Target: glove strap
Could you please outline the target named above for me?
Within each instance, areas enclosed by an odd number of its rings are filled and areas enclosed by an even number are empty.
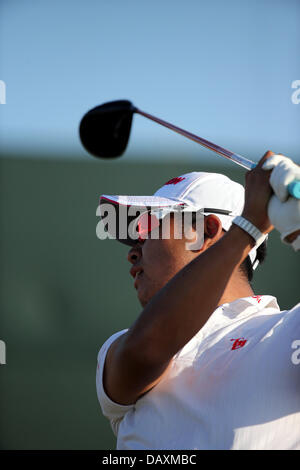
[[[242,229],[248,233],[255,241],[256,248],[262,244],[266,237],[266,235],[264,234],[256,228],[253,224],[243,217],[241,216],[236,216],[231,222],[237,225]]]

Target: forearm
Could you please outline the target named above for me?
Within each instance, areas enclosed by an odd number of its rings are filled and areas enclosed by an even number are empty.
[[[231,277],[246,257],[254,244],[253,239],[245,232],[238,227],[234,225],[220,240],[177,273],[152,299],[145,308],[126,336],[126,345],[137,351],[143,351],[153,361],[158,363],[170,360],[202,327],[219,304],[225,289]]]

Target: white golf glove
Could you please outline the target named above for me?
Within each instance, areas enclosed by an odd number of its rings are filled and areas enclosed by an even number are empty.
[[[295,180],[300,180],[300,166],[294,163],[290,158],[280,155],[275,154],[266,160],[262,167],[265,170],[272,170],[270,178],[270,184],[275,194],[281,202],[285,201],[289,198],[288,187],[289,183]]]
[[[268,215],[271,222],[278,231],[280,232],[282,241],[285,242],[285,237],[296,231],[300,229],[300,200],[290,197],[287,201],[282,203],[277,197],[276,195],[273,195],[269,201],[268,210]],[[300,249],[300,234],[291,244],[296,252]]]
[[[288,189],[288,184],[296,179],[300,179],[300,167],[297,165],[290,159],[281,155],[273,155],[264,163],[262,168],[265,170],[272,170],[270,178],[270,184],[272,187],[275,194],[271,197],[268,208],[268,215],[272,224],[280,232],[282,242],[289,235],[300,229],[300,200],[289,196]],[[291,244],[296,252],[300,249],[300,234]]]

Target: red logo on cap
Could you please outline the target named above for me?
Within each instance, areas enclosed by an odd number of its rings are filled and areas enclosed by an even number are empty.
[[[173,178],[164,184],[167,185],[173,184],[175,185],[184,180],[186,178],[182,177],[177,177]]]

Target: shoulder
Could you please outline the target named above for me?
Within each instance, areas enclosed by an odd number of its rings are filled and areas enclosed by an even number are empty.
[[[289,309],[283,310],[280,311],[284,318],[288,319],[295,320],[300,322],[300,302],[293,307]]]
[[[300,312],[300,301],[299,303],[295,305],[291,310],[290,308],[290,312],[295,312],[293,313]]]
[[[102,410],[103,415],[107,417],[111,424],[113,430],[115,434],[117,434],[118,428],[120,422],[124,416],[129,410],[133,408],[133,405],[122,405],[114,402],[109,398],[104,389],[103,384],[103,373],[106,356],[109,349],[112,343],[118,338],[124,334],[129,330],[125,329],[114,334],[107,339],[102,346],[99,351],[97,359],[96,386],[97,394],[100,406]]]
[[[124,334],[128,331],[128,329],[124,329],[120,331],[115,333],[106,340],[101,347],[98,353],[98,355],[97,359],[98,363],[104,361],[108,350],[112,343],[118,338]]]
[[[295,305],[295,306],[288,310],[281,312],[282,313],[283,313],[285,318],[294,324],[300,326],[300,303],[299,303]],[[297,331],[299,332],[299,327]]]

